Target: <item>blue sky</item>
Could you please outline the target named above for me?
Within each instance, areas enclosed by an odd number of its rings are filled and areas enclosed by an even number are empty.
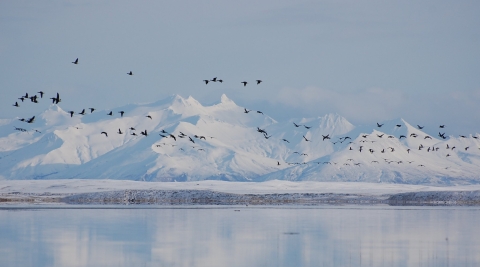
[[[185,97],[191,95],[205,105],[218,102],[223,92],[239,105],[263,111],[277,120],[304,117],[315,117],[330,113],[338,113],[357,125],[404,117],[409,123],[436,127],[440,124],[447,124],[448,133],[463,134],[480,132],[480,33],[480,1],[285,1],[281,0],[247,1],[105,1],[90,1],[0,1],[0,118],[8,118],[32,116],[48,107],[47,99],[38,104],[26,103],[17,108],[11,105],[26,92],[33,93],[42,90],[51,98],[58,91],[62,97],[61,108],[79,112],[84,108],[110,109],[134,102],[151,102],[177,93]],[[205,84],[201,80],[220,77],[226,82]],[[258,86],[254,84],[256,78],[265,81]],[[78,56],[79,65],[71,64]],[[249,81],[245,88],[241,81]],[[133,70],[134,76],[126,75]]]

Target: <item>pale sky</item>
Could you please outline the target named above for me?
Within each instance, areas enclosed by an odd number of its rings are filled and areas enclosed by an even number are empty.
[[[223,92],[239,105],[262,111],[279,121],[292,118],[315,117],[330,113],[338,113],[354,124],[372,124],[379,121],[403,118],[414,125],[419,124],[434,128],[446,123],[446,134],[468,134],[480,131],[480,1],[347,1],[226,0],[142,1],[0,1],[0,118],[30,117],[49,107],[50,99],[44,99],[37,104],[21,102],[16,98],[43,90],[48,98],[60,92],[62,100],[60,107],[78,112],[85,108],[110,109],[131,103],[151,102],[176,94],[186,97],[191,95],[205,105],[218,102]],[[221,78],[225,82],[204,84],[203,79]],[[257,78],[265,81],[256,86]],[[71,64],[78,57],[79,65]],[[12,107],[18,100],[21,107]],[[245,88],[241,81],[250,82]],[[131,70],[134,76],[126,75]]]

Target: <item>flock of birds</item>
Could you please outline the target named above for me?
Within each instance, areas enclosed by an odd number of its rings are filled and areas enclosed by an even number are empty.
[[[381,150],[371,147],[367,147],[367,144],[374,143],[385,136],[388,139],[394,139],[398,137],[391,135],[386,136],[383,134],[365,134],[361,135],[360,144],[353,142],[350,136],[339,137],[335,142],[331,140],[330,134],[322,135],[322,142],[327,140],[335,144],[341,144],[349,140],[348,151],[358,151],[361,153],[371,153],[369,154],[379,153],[383,154],[396,152],[393,146],[381,148]],[[205,136],[199,135],[188,136],[182,132],[176,133],[170,133],[162,129],[159,134],[163,138],[169,138],[176,142],[177,138],[182,139],[186,139],[193,144],[196,144],[194,139],[207,140]],[[42,90],[33,95],[27,93],[18,98],[22,103],[39,103],[39,99],[43,99],[45,93]],[[418,151],[437,152],[442,148],[436,146],[425,146],[421,143],[418,147]],[[401,135],[397,139],[410,138],[414,138],[433,139],[428,134],[422,137],[418,134],[412,132],[409,136]],[[57,94],[49,98],[53,104],[58,104],[62,101],[58,92]],[[266,139],[273,137],[267,133],[266,129],[262,129],[257,126],[257,131]],[[79,112],[69,111],[68,112],[72,118],[76,114],[83,116],[87,114],[86,108]],[[211,82],[218,82],[223,83],[223,80],[216,77],[212,79],[207,79],[202,81],[207,85]],[[352,159],[348,159],[343,165],[348,166],[352,165],[357,166],[361,166],[360,162],[354,163]],[[28,118],[21,118],[20,121],[32,124],[35,120],[35,116]],[[302,127],[308,130],[312,126],[303,125],[293,122],[293,127],[298,128]],[[401,164],[405,162],[401,161],[395,161],[384,158],[384,161],[389,164],[394,163]],[[309,162],[285,162],[286,164],[291,165],[307,164]],[[135,127],[129,127],[130,135],[137,136]],[[162,145],[175,147],[174,144],[164,143],[157,143],[155,147],[161,147]],[[446,150],[450,151],[454,151],[457,147],[446,144]],[[318,164],[333,164],[337,165],[339,163],[326,161],[327,162],[312,162]],[[438,137],[444,140],[447,139],[445,133],[439,132]],[[304,133],[302,136],[304,142],[312,142],[311,138],[307,138]],[[295,151],[292,153],[301,156],[308,156],[308,154]],[[26,128],[15,127],[16,131],[26,132]],[[118,129],[115,134],[126,134],[125,130]],[[145,137],[149,135],[146,129],[139,133]],[[122,118],[126,112],[122,110],[117,112]],[[109,136],[107,131],[101,131],[100,135]],[[244,108],[243,112],[247,114],[253,111]],[[90,114],[97,110],[94,108],[88,108]],[[289,144],[291,142],[283,137],[281,140]],[[21,107],[17,100],[13,107]],[[77,65],[79,62],[78,58],[71,63]],[[114,115],[112,110],[105,115],[110,116]],[[377,123],[377,128],[381,128],[384,124]],[[424,126],[417,125],[418,130],[422,130]],[[257,85],[261,84],[263,80],[256,80]],[[444,129],[446,125],[439,125],[439,129]],[[205,151],[204,149],[192,146],[200,151]],[[126,74],[132,76],[134,72],[130,71]],[[249,83],[243,80],[242,84],[245,86]],[[256,113],[264,115],[262,111],[257,110]],[[400,123],[394,127],[403,127]],[[471,136],[475,139],[479,139],[479,136]],[[466,152],[469,148],[468,146],[463,148]],[[407,148],[406,152],[409,154],[411,149]],[[151,120],[151,115],[144,116]],[[461,138],[468,138],[464,135],[460,135]],[[281,165],[280,161],[277,161],[277,166]],[[380,163],[374,160],[370,163]],[[422,163],[418,167],[425,167]],[[449,152],[446,157],[452,156]],[[413,163],[413,161],[408,161],[408,163]],[[210,139],[215,137],[208,136]],[[181,147],[180,150],[185,150]]]

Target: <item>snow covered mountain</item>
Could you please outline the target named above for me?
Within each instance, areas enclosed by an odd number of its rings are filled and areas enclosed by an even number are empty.
[[[49,179],[76,178],[95,179],[100,178],[157,181],[190,181],[210,179],[238,181],[261,181],[270,179],[332,181],[351,181],[439,185],[462,184],[475,184],[480,182],[480,141],[477,134],[463,137],[441,136],[438,128],[427,132],[411,125],[401,119],[384,122],[378,125],[354,126],[338,114],[329,114],[322,117],[293,120],[281,123],[260,112],[240,107],[223,94],[220,103],[210,106],[204,106],[191,97],[186,98],[176,95],[163,100],[147,104],[132,104],[111,110],[86,111],[85,115],[71,114],[57,105],[52,105],[31,123],[22,122],[17,118],[9,120],[0,120],[0,179]]]

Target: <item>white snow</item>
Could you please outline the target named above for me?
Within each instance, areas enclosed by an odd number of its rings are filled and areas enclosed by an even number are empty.
[[[429,185],[467,185],[480,183],[480,141],[477,134],[468,134],[465,138],[450,136],[445,140],[438,137],[438,129],[418,129],[402,119],[380,122],[383,126],[372,125],[354,126],[339,114],[329,114],[318,117],[295,119],[284,122],[278,122],[266,114],[257,113],[253,107],[241,107],[223,94],[218,104],[204,106],[192,97],[185,98],[175,95],[166,99],[146,104],[131,104],[111,110],[100,110],[84,115],[76,114],[72,116],[58,105],[51,105],[43,114],[37,114],[35,122],[30,124],[14,119],[0,121],[0,179],[108,179],[152,181],[188,181],[217,180],[257,182],[271,180],[386,183]],[[270,137],[266,138],[258,129],[264,129]],[[27,132],[16,131],[14,127],[26,128]],[[140,135],[140,131],[148,131],[148,137]],[[167,137],[171,132],[177,140]],[[125,113],[122,118],[119,113],[122,109]],[[102,135],[103,130],[108,133],[108,137]],[[179,133],[184,133],[185,137],[181,138]],[[112,110],[113,116],[106,115]],[[322,139],[328,134],[330,139]],[[245,113],[244,108],[252,111]],[[123,134],[117,134],[119,128]],[[301,125],[295,128],[294,123]]]

